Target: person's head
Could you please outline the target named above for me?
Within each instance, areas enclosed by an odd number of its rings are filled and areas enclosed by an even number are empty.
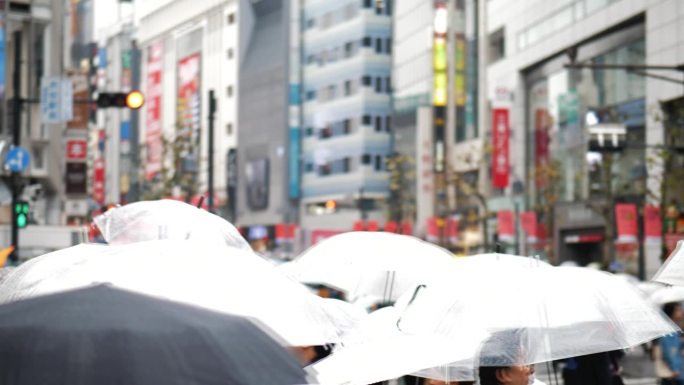
[[[479,377],[481,385],[528,385],[530,380],[530,376],[534,374],[534,365],[512,365],[514,366],[495,367],[491,366],[479,367]]]
[[[684,311],[682,308],[681,304],[674,302],[664,304],[663,309],[664,313],[674,321],[677,322],[681,322],[684,318]]]
[[[328,356],[332,351],[331,347],[327,346],[298,346],[294,347],[290,347],[291,352],[293,353],[303,367],[314,363]]]
[[[530,351],[528,333],[526,329],[511,329],[502,331],[492,334],[482,346],[479,353],[479,366],[478,373],[481,385],[528,385],[530,378],[534,373],[534,369],[533,365],[525,365],[529,359],[528,355]]]

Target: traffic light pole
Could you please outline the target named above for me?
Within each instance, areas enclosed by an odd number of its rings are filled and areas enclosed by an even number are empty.
[[[208,203],[208,211],[213,213],[214,203],[214,125],[216,109],[217,109],[216,100],[213,90],[209,90],[208,99],[209,97],[208,122]]]
[[[13,104],[12,102],[13,116],[12,122],[13,144],[15,147],[19,147],[21,142],[21,109],[22,105],[21,94],[21,62],[22,40],[22,35],[21,31],[15,31],[13,36],[14,50],[13,92]],[[19,258],[18,229],[16,207],[19,201],[20,189],[20,172],[11,172],[11,193],[12,197],[11,204],[11,244],[14,248],[9,258],[11,262],[17,263]]]

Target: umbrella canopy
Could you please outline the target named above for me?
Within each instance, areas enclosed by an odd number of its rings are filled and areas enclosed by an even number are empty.
[[[424,377],[443,379],[447,365],[455,363],[464,362],[460,369],[462,373],[455,375],[452,370],[450,379],[474,377],[472,367],[466,367],[484,336],[481,331],[475,330],[459,340],[452,340],[436,334],[415,335],[399,331],[396,324],[401,314],[401,308],[390,306],[373,312],[360,322],[355,329],[343,338],[341,345],[328,357],[310,366],[307,370],[313,372],[323,385],[370,384],[412,374]]]
[[[662,286],[654,291],[650,294],[649,299],[658,305],[662,305],[673,302],[680,302],[684,301],[684,287],[672,286]]]
[[[680,330],[664,314],[629,283],[608,273],[583,268],[569,267],[522,268],[510,265],[497,268],[490,265],[483,269],[472,264],[448,272],[449,279],[443,279],[419,291],[398,322],[401,330],[413,334],[436,333],[452,339],[480,328],[491,334],[473,357],[472,366],[505,366],[543,362],[600,352],[622,349],[643,343]]]
[[[434,272],[451,263],[454,258],[452,253],[445,249],[411,236],[382,232],[347,232],[326,239],[308,249],[292,262],[280,266],[285,272],[301,282],[311,284],[322,284],[343,291],[347,297],[352,302],[360,298],[372,298],[378,301],[394,301],[410,287],[431,276]]]
[[[19,266],[0,286],[0,303],[87,286],[96,283],[111,283],[115,286],[229,313],[253,317],[284,338],[289,345],[320,345],[334,342],[364,314],[350,304],[324,299],[310,293],[305,286],[284,276],[273,266],[251,252],[190,241],[161,240],[118,245],[84,244],[61,250],[33,259]]]
[[[82,289],[30,299],[0,306],[0,382],[10,385],[91,384],[111,385],[118,384],[136,385],[163,384],[277,384],[290,385],[307,383],[305,374],[291,355],[276,341],[246,318],[223,314],[100,285]]]
[[[235,227],[229,222],[218,216],[207,211],[176,200],[158,200],[156,201],[140,201],[111,209],[94,219],[106,242],[110,244],[123,244],[135,242],[164,239],[181,240],[198,240],[208,243],[231,246],[240,249],[251,250],[250,246]]]
[[[656,273],[652,280],[653,281],[671,285],[684,286],[684,241],[679,241],[675,249]]]

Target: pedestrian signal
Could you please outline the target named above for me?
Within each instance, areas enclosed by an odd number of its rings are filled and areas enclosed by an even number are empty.
[[[25,228],[28,223],[29,207],[29,203],[25,201],[17,201],[14,207],[14,215],[15,221],[17,228]]]

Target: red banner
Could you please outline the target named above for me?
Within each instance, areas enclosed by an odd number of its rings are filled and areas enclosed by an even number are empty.
[[[510,166],[509,147],[510,132],[509,119],[509,113],[508,109],[498,108],[492,110],[492,145],[493,149],[492,160],[492,183],[494,188],[506,188],[509,183],[509,170]]]
[[[537,187],[544,187],[546,184],[545,170],[548,166],[549,162],[549,144],[550,140],[549,135],[549,131],[551,124],[550,116],[546,109],[541,108],[536,110],[535,115],[535,167],[537,175],[535,179]]]
[[[529,240],[537,239],[539,234],[538,233],[538,224],[536,212],[532,211],[521,212],[520,216],[521,226],[526,235]]]
[[[147,79],[146,102],[145,108],[146,112],[146,128],[145,137],[146,153],[145,176],[148,180],[155,176],[161,169],[163,152],[161,116],[162,110],[161,106],[163,89],[162,83],[163,57],[163,41],[158,41],[151,44],[147,50]]]
[[[387,232],[395,233],[398,231],[398,227],[397,222],[393,221],[389,221],[385,223],[384,231]]]
[[[655,238],[660,239],[662,235],[662,223],[661,218],[660,207],[653,205],[646,205],[644,208],[644,234],[645,238]]]
[[[512,240],[515,238],[515,234],[514,213],[510,210],[502,210],[497,212],[498,233],[499,239],[504,240]]]
[[[456,244],[458,240],[459,230],[459,222],[457,219],[453,218],[449,218],[447,221],[447,233],[448,239],[451,244]]]
[[[103,158],[99,158],[93,162],[93,200],[99,204],[104,206],[105,198],[105,163]]]
[[[435,217],[431,217],[427,219],[426,239],[431,242],[438,242],[439,240],[439,228],[437,222],[437,218]]]
[[[276,224],[275,227],[275,236],[276,242],[281,242],[285,240],[286,238],[286,224]]]
[[[379,230],[379,226],[377,221],[371,220],[372,221],[368,221],[368,224],[367,231],[377,231]]]
[[[352,230],[355,231],[365,231],[365,222],[362,220],[356,220],[358,221],[354,221]]]
[[[285,230],[285,239],[290,240],[294,240],[296,237],[297,225],[295,224],[287,224]]]
[[[638,233],[638,229],[637,206],[634,204],[628,204],[622,203],[615,205],[615,215],[617,231],[618,241],[627,242],[636,242]]]
[[[413,235],[413,231],[412,224],[409,222],[403,222],[401,225],[401,233],[405,235]]]

